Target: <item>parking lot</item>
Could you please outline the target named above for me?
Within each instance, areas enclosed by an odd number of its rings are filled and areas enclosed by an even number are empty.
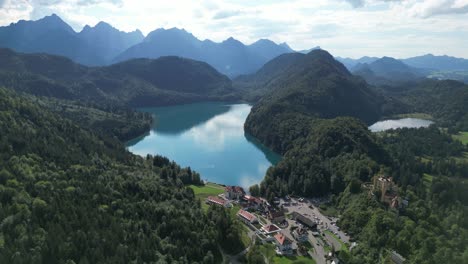
[[[349,243],[349,236],[339,229],[336,225],[336,218],[328,217],[322,214],[316,206],[309,200],[303,199],[299,200],[294,198],[288,201],[281,200],[280,204],[284,206],[288,213],[297,212],[313,220],[318,223],[317,229],[320,235],[316,237],[309,231],[309,240],[314,248],[313,256],[317,263],[325,263],[325,259],[324,257],[327,251],[326,249],[329,245],[333,245],[336,250],[341,248],[342,244],[333,236],[323,231],[327,230],[332,233],[344,243]],[[293,220],[289,219],[288,218],[289,226],[300,225]],[[288,236],[292,237],[289,229],[285,230],[285,231]]]

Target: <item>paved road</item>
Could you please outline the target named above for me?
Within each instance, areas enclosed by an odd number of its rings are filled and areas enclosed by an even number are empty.
[[[323,242],[319,240],[311,234],[309,234],[309,240],[311,244],[312,244],[314,248],[313,257],[317,264],[323,264],[327,263],[325,261],[324,255],[325,257],[325,250],[324,252]]]
[[[227,258],[227,262],[230,264],[234,264],[241,263],[239,260],[240,258],[248,252],[255,241],[256,237],[255,232],[251,230],[247,227],[248,229],[248,235],[251,240],[251,243],[248,245],[249,246],[239,253],[235,255],[231,255],[225,254]]]

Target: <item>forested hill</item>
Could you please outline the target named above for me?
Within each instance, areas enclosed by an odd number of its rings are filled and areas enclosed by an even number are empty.
[[[285,62],[284,74],[265,78],[269,74],[244,77],[244,89],[257,88],[249,85],[249,79],[261,84],[262,93],[266,93],[252,109],[245,125],[246,130],[283,155],[282,160],[268,171],[260,185],[255,185],[250,188],[251,193],[261,195],[270,200],[290,194],[308,197],[330,195],[332,201],[327,205],[322,205],[321,209],[341,217],[337,224],[358,243],[351,251],[339,250],[338,257],[345,263],[359,264],[390,261],[390,252],[394,250],[403,255],[409,263],[465,263],[468,259],[467,241],[468,223],[463,215],[467,213],[466,177],[468,170],[467,147],[452,138],[451,131],[465,130],[467,107],[466,86],[458,82],[429,80],[400,87],[370,87],[361,79],[350,74],[325,51],[315,51],[303,58],[287,60],[280,58],[274,63]],[[369,131],[366,123],[392,113],[417,112],[431,114],[444,129],[434,126],[418,129],[404,129],[376,134]],[[363,183],[371,182],[375,175],[390,175],[399,187],[398,195],[407,201],[409,205],[393,209],[370,193]],[[275,72],[275,66],[262,72]]]
[[[268,85],[271,81],[272,82],[281,75],[284,71],[294,64],[300,61],[305,55],[301,53],[288,53],[280,55],[266,63],[265,65],[256,72],[252,74],[244,75],[239,76],[233,80],[233,83],[236,88],[245,91],[247,95],[247,99],[251,101],[258,101],[263,95],[269,91],[272,87]]]
[[[282,142],[285,148],[283,159],[275,166],[269,169],[259,188],[259,192],[269,199],[278,196],[283,196],[289,194],[311,197],[323,196],[332,193],[338,194],[344,190],[350,182],[357,181],[365,182],[370,180],[371,175],[379,170],[380,165],[390,164],[388,156],[368,129],[365,124],[354,118],[341,117],[333,119],[316,119],[312,121],[306,118],[300,119],[292,119],[287,123],[292,126],[288,135]],[[302,130],[300,134],[296,134],[298,129]]]
[[[191,102],[203,100],[232,100],[236,98],[230,80],[205,63],[177,57],[163,57],[155,60],[143,59],[137,59],[106,67],[88,67],[77,64],[67,58],[43,54],[21,54],[8,49],[0,49],[0,85],[20,91],[42,96],[85,101],[118,105],[143,106],[152,106]]]
[[[344,66],[338,62],[327,52],[323,50],[315,50],[296,59],[297,54],[282,55],[283,61],[293,62],[274,78],[264,83],[264,88],[267,92],[258,103],[254,105],[245,125],[246,131],[257,137],[269,146],[280,152],[286,150],[281,145],[286,141],[282,139],[284,133],[304,133],[299,131],[304,122],[300,121],[298,126],[294,125],[293,119],[310,118],[334,118],[340,116],[349,116],[358,118],[368,123],[378,120],[381,115],[385,99],[367,85],[362,79],[352,76]],[[295,56],[293,60],[284,60],[285,56]],[[267,64],[266,68],[272,66]]]
[[[220,239],[229,227],[224,225],[222,231],[210,220],[223,221],[223,211],[214,211],[208,216],[202,210],[191,189],[183,186],[192,183],[199,183],[200,176],[189,169],[183,169],[163,157],[152,157],[142,158],[128,153],[118,141],[97,136],[92,132],[82,128],[27,99],[4,89],[0,89],[0,194],[0,263],[157,263],[219,263],[221,259],[219,248]],[[222,242],[236,243],[234,236]]]
[[[468,85],[457,81],[445,80],[443,81],[428,79],[421,82],[413,84],[408,84],[396,87],[383,87],[383,90],[390,96],[402,101],[405,104],[410,107],[411,111],[416,112],[429,114],[442,126],[448,128],[451,132],[468,131]]]

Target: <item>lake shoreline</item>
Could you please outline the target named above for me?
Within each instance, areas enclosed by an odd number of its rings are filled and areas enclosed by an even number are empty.
[[[150,113],[153,117],[153,124],[151,130],[133,139],[126,142],[127,150],[139,156],[154,155],[162,155],[184,167],[189,167],[201,174],[203,180],[225,185],[237,185],[247,188],[262,181],[269,167],[278,163],[282,157],[262,144],[255,138],[245,133],[244,126],[247,117],[251,110],[252,105],[243,103],[221,102],[213,102],[193,103],[181,105],[146,108],[139,108],[138,111]]]

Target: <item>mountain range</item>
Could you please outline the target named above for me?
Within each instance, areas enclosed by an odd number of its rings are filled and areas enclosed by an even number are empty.
[[[119,30],[104,22],[100,22],[93,27],[86,25],[80,32],[76,32],[58,16],[54,14],[35,21],[28,21],[22,20],[0,28],[0,47],[13,49],[18,52],[33,53],[41,52],[68,57],[78,63],[89,66],[104,66],[134,58],[158,58],[162,56],[175,56],[184,57],[205,62],[211,65],[218,71],[232,78],[242,75],[254,73],[270,60],[282,54],[296,52],[285,43],[277,44],[269,39],[261,39],[249,45],[243,43],[231,37],[219,43],[209,40],[201,40],[185,30],[176,28],[165,29],[161,28],[151,32],[145,37],[139,29],[128,33]],[[428,54],[426,55],[399,60],[409,66],[424,70],[424,75],[432,78],[461,80],[466,82],[468,78],[468,60],[460,58]],[[341,62],[352,72],[356,71],[357,67],[362,68],[362,64],[370,64],[382,58],[366,57],[355,59],[336,57],[337,60]],[[317,46],[311,49],[298,52],[306,54],[321,47]],[[364,69],[360,69],[361,74]]]
[[[40,52],[68,57],[77,62],[85,65],[94,66],[107,64],[111,59],[121,52],[133,45],[141,41],[144,37],[140,31],[126,33],[118,30],[103,22],[99,23],[94,27],[86,26],[81,32],[77,33],[66,23],[59,17],[55,14],[36,21],[27,21],[21,20],[8,26],[0,27],[0,47],[10,48],[16,51],[29,53]]]
[[[410,66],[418,68],[429,69],[441,71],[468,71],[468,59],[458,58],[450,56],[442,55],[444,56],[437,56],[430,54],[419,56],[400,60]]]
[[[437,56],[430,54],[403,59],[397,59],[389,57],[364,57],[356,59],[336,57],[337,60],[341,62],[352,72],[365,78],[370,83],[376,85],[394,85],[402,82],[415,81],[420,78],[425,77],[442,80],[456,80],[468,83],[468,60],[466,59],[447,56]]]
[[[103,21],[93,27],[85,26],[81,32],[76,32],[58,16],[54,14],[35,21],[20,21],[0,28],[0,47],[13,49],[18,52],[34,53],[40,52],[68,57],[78,63],[89,66],[102,66],[135,58],[158,58],[162,56],[178,56],[206,62],[213,66],[220,72],[232,77],[242,74],[250,73],[255,71],[272,58],[284,53],[294,52],[286,43],[278,44],[266,39],[262,39],[250,45],[245,45],[232,37],[220,43],[209,40],[202,41],[183,29],[174,28],[168,29],[158,29],[151,32],[145,38],[139,30],[127,33],[118,30]]]
[[[445,55],[439,56],[431,54],[424,55],[418,56],[398,60],[409,66],[422,69],[436,71],[468,71],[468,59],[460,58]],[[364,56],[360,58],[356,59],[348,58],[336,57],[337,60],[344,64],[347,68],[351,70],[357,66],[357,65],[366,63],[369,64],[382,58]],[[389,57],[382,57],[385,58]]]
[[[265,63],[271,59],[281,54],[293,52],[291,48],[284,43],[279,45],[267,39],[262,39],[250,45],[245,45],[232,37],[220,43],[218,43],[208,40],[201,41],[183,29],[172,28],[167,30],[163,29],[158,29],[152,32],[140,43],[131,47],[116,57],[115,62],[124,61],[133,58],[138,58],[142,57],[149,58],[156,58],[167,55],[175,55],[207,62],[220,72],[231,77],[256,71]]]
[[[401,61],[390,57],[384,57],[368,63],[359,63],[352,68],[352,73],[359,76],[363,77],[368,83],[375,85],[395,85],[399,84],[403,82],[408,82],[415,81],[422,78],[426,75],[425,71],[421,69],[412,67],[407,65]]]

